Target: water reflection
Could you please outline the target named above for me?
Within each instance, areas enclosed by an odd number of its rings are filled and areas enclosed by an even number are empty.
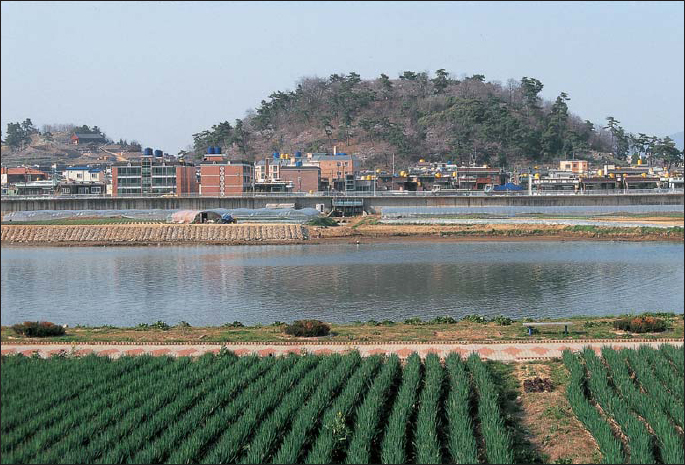
[[[2,325],[30,319],[43,319],[61,323],[132,325],[160,320],[173,324],[184,319],[194,325],[212,325],[237,320],[249,324],[316,318],[339,322],[374,319],[400,320],[416,316],[426,319],[445,314],[457,318],[470,313],[492,316],[502,314],[517,318],[652,311],[683,311],[683,244],[666,243],[552,242],[397,243],[360,245],[226,246],[136,248],[6,248],[2,250]]]

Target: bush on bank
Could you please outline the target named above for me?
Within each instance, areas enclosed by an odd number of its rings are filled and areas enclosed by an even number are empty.
[[[667,328],[667,323],[662,319],[649,316],[640,316],[633,318],[624,318],[614,321],[614,328],[625,331],[628,331],[636,333],[657,332],[664,332]]]
[[[50,322],[37,322],[26,321],[26,322],[13,325],[12,328],[17,334],[29,337],[43,337],[60,336],[65,334],[65,328]]]
[[[330,326],[322,321],[316,320],[298,320],[285,327],[285,333],[297,337],[310,337],[325,336],[330,333]]]

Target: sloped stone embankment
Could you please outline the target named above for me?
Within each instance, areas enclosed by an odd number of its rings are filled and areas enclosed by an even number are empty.
[[[166,243],[239,243],[262,242],[285,242],[307,240],[306,228],[298,224],[257,224],[227,225],[209,224],[205,225],[167,224],[146,224],[144,225],[1,225],[1,240],[3,244],[100,245]]]

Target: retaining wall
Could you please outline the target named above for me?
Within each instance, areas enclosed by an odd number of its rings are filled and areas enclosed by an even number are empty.
[[[110,210],[131,209],[186,209],[197,210],[217,208],[264,208],[268,204],[278,204],[295,203],[296,208],[315,208],[317,204],[323,204],[329,211],[332,205],[331,197],[315,196],[271,196],[267,197],[226,197],[222,198],[200,197],[178,198],[173,197],[163,198],[127,198],[123,197],[22,199],[2,198],[0,205],[3,214],[14,211],[53,210],[92,210],[106,209]],[[583,195],[572,195],[461,196],[416,196],[408,195],[355,197],[363,200],[364,209],[370,213],[381,207],[441,206],[449,207],[490,206],[604,206],[651,205],[684,205],[684,193],[664,193],[660,194]]]

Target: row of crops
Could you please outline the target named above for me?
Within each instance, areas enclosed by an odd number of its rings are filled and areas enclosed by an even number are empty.
[[[500,394],[490,368],[475,355],[465,360],[453,353],[443,362],[433,354],[423,361],[414,353],[403,363],[395,356],[360,357],[358,353],[325,356],[239,357],[230,354],[206,355],[196,359],[146,356],[126,357],[115,360],[104,357],[34,359],[20,356],[3,357],[1,374],[2,390],[2,463],[513,463],[511,439],[500,410]]]
[[[655,463],[684,464],[683,443],[684,411],[683,400],[685,396],[683,380],[683,350],[670,345],[662,345],[658,350],[645,345],[636,350],[616,350],[606,347],[602,349],[601,356],[588,348],[576,356],[567,350],[563,355],[564,362],[570,373],[567,396],[574,413],[596,440],[605,463]]]

